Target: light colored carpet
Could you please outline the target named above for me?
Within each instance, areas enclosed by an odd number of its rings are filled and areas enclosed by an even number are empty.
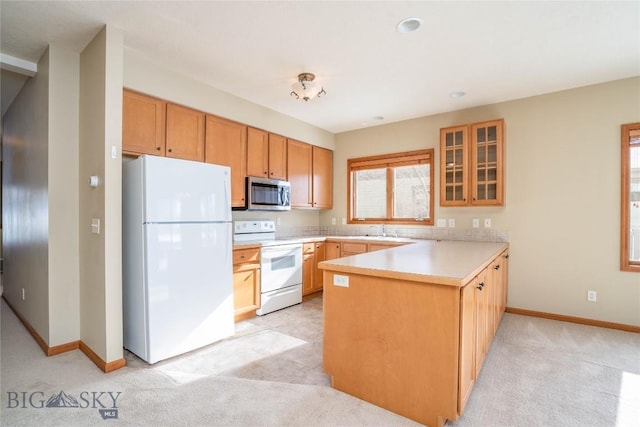
[[[2,396],[0,426],[101,425],[224,426],[412,426],[414,422],[327,387],[329,380],[321,368],[322,329],[322,298],[314,298],[301,305],[237,324],[237,336],[197,351],[151,366],[127,352],[128,367],[105,375],[78,351],[47,358],[3,301],[1,305],[0,376]],[[640,418],[640,335],[618,331],[506,314],[501,324],[463,416],[449,426],[462,427],[572,426],[579,427],[638,427]],[[89,408],[31,408],[30,395],[34,405],[62,391]],[[103,420],[98,409],[109,409],[112,405],[108,392],[117,393],[118,420]],[[95,394],[99,403],[93,404],[91,397]]]

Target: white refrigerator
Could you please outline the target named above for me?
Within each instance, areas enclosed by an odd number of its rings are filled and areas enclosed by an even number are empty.
[[[234,334],[232,266],[232,224],[230,200],[230,168],[206,163],[144,155],[123,164],[123,303],[124,347],[151,364],[207,345]]]

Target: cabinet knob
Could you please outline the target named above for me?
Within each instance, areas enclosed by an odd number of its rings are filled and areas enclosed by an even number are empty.
[[[495,270],[499,270],[500,269],[500,265],[499,264],[495,266],[494,267]]]
[[[478,284],[477,289],[480,289],[478,290],[482,291],[484,286],[484,282],[482,282]]]
[[[169,150],[168,148],[168,152],[172,152],[172,151],[171,147]]]
[[[507,254],[503,256],[505,257],[503,258],[508,259],[509,258],[509,254]]]
[[[159,151],[162,149],[160,147],[156,147],[156,150]]]
[[[241,255],[240,258],[243,259],[246,257],[243,255]]]

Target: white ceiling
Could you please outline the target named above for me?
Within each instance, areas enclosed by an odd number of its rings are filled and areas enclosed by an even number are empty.
[[[640,75],[640,1],[521,2],[311,1],[107,2],[66,1],[32,2],[1,0],[0,53],[36,62],[49,43],[60,43],[80,52],[106,22],[123,30],[126,50],[227,92],[335,133],[374,125]],[[300,72],[314,72],[328,95],[305,103],[288,95]],[[420,17],[425,25],[415,33],[403,34],[396,31],[396,23],[407,17]],[[453,91],[466,91],[466,97],[454,99],[448,95]],[[384,116],[384,120],[373,120],[374,116]]]

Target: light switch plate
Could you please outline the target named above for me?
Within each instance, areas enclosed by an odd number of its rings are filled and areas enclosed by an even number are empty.
[[[491,228],[492,224],[492,222],[490,218],[486,218],[485,220],[484,218],[484,228]]]
[[[472,227],[474,228],[478,228],[480,227],[479,218],[478,220],[477,218],[472,220]]]
[[[450,219],[449,218],[448,223],[449,228],[455,228],[455,219]]]
[[[438,228],[439,227],[443,228],[447,226],[447,224],[446,219],[438,219],[436,224]]]
[[[100,224],[101,222],[99,218],[92,218],[91,221],[91,232],[94,234],[100,234]]]

